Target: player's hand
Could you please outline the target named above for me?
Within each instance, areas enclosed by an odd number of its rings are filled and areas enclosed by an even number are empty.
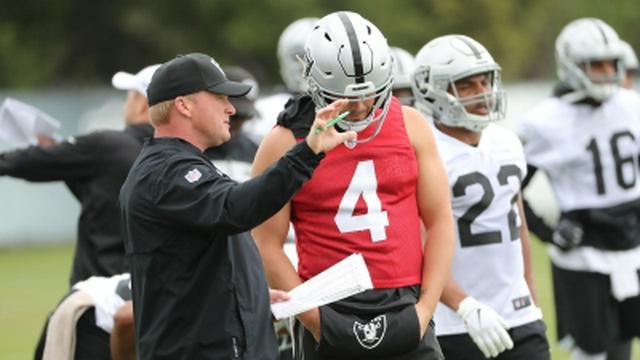
[[[338,132],[334,126],[326,126],[327,122],[334,118],[347,108],[349,103],[347,99],[340,99],[321,109],[316,112],[316,117],[312,126],[306,139],[308,145],[316,154],[328,151],[340,144],[346,141],[352,141],[357,138],[357,134],[353,131]]]
[[[433,315],[426,310],[424,310],[422,306],[421,307],[419,302],[415,306],[416,311],[419,322],[420,332],[420,338],[422,339],[426,333],[427,329],[428,331],[428,326],[432,316]]]
[[[464,299],[460,304],[457,312],[464,321],[465,325],[470,336],[486,358],[490,358],[495,357],[503,351],[513,348],[513,342],[507,331],[507,326],[506,321],[491,308],[479,302],[471,296]]]
[[[319,343],[321,335],[320,330],[320,313],[319,308],[315,308],[301,314],[297,315],[297,318],[303,325],[312,335],[317,343]]]
[[[37,133],[36,137],[38,145],[43,146],[48,146],[56,144],[57,142],[54,138],[46,135],[38,134]]]
[[[281,290],[271,289],[270,287],[269,291],[270,299],[270,303],[272,304],[278,302],[289,300],[290,298],[289,294],[286,292]]]
[[[572,249],[581,244],[583,239],[583,230],[581,225],[577,222],[567,218],[562,218],[558,223],[553,233],[552,238],[553,244],[560,248],[563,251],[567,251]]]

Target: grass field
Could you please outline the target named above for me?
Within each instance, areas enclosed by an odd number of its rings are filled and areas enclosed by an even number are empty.
[[[0,299],[0,360],[20,360],[32,358],[33,349],[45,317],[66,291],[73,249],[71,245],[64,246],[14,249],[0,249],[0,285],[2,289]],[[534,268],[536,275],[538,298],[543,310],[545,321],[548,327],[548,335],[552,348],[552,360],[568,360],[567,352],[557,347],[555,341],[554,312],[548,259],[542,246],[534,241]],[[634,344],[634,353],[633,360],[640,360],[640,347],[637,340]]]
[[[2,289],[0,297],[0,350],[0,359],[9,360],[21,360],[33,358],[33,349],[47,314],[57,303],[67,290],[71,264],[73,247],[67,245],[54,247],[7,249],[0,249],[0,282]]]

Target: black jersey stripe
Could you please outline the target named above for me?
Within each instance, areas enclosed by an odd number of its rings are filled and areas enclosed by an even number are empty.
[[[338,15],[344,26],[348,37],[352,53],[352,57],[354,62],[355,80],[356,83],[364,83],[365,79],[364,78],[363,66],[362,57],[356,32],[351,21],[346,13],[339,13]]]

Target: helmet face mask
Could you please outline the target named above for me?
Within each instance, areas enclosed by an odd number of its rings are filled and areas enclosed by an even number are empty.
[[[624,78],[623,51],[621,42],[616,32],[609,25],[598,19],[592,18],[582,18],[574,21],[565,26],[556,40],[556,55],[557,71],[559,79],[585,98],[591,98],[597,101],[605,101],[619,89]],[[599,61],[614,61],[615,72],[610,76],[592,76],[591,65]]]
[[[622,73],[621,66],[622,68],[623,63],[617,59],[604,59],[600,60],[596,60],[579,65],[580,67],[587,75],[589,79],[595,86],[600,85],[614,85],[614,86],[618,84],[620,80],[620,76],[618,75]],[[593,66],[599,63],[606,63],[608,62],[613,66],[614,70],[612,73],[604,73],[600,70],[594,70],[594,68],[600,68],[603,66]]]
[[[390,101],[388,100],[390,97],[384,89],[377,92],[371,83],[366,85],[358,85],[358,90],[362,86],[366,86],[370,87],[371,92],[363,94],[361,90],[355,91],[350,90],[348,85],[346,92],[342,94],[333,93],[319,90],[317,93],[320,98],[316,98],[313,94],[314,103],[318,104],[321,103],[323,107],[337,100],[347,98],[350,102],[367,103],[369,110],[366,116],[361,119],[352,120],[348,117],[338,122],[337,126],[344,130],[352,130],[359,132],[368,127],[371,123],[376,122],[381,124],[387,112]],[[382,111],[375,111],[378,109],[382,109]]]
[[[458,82],[463,81],[465,78],[455,81],[450,87],[449,92],[456,98],[461,109],[455,111],[464,111],[465,114],[459,114],[463,117],[465,116],[472,119],[483,127],[490,122],[501,120],[505,116],[504,96],[504,92],[501,88],[501,81],[497,79],[500,75],[499,70],[493,70],[489,72],[471,75],[468,77],[481,76],[485,76],[488,80],[489,91],[477,94],[467,96],[463,96],[458,93]],[[480,115],[468,110],[479,105],[483,107],[487,110],[487,115]],[[492,91],[495,87],[496,91]]]
[[[343,11],[330,14],[322,18],[315,26],[306,43],[304,61],[304,76],[308,84],[308,92],[311,96],[317,109],[323,108],[335,100],[347,98],[353,101],[373,102],[371,109],[363,119],[346,119],[337,123],[338,127],[347,130],[362,131],[375,122],[376,126],[373,132],[364,139],[359,138],[356,143],[364,143],[374,138],[379,132],[389,107],[393,82],[393,61],[385,38],[376,26],[356,13]]]
[[[436,121],[452,127],[461,127],[476,132],[483,130],[489,123],[504,119],[506,111],[506,100],[501,81],[501,68],[482,45],[469,37],[461,35],[447,35],[432,40],[421,49],[416,57],[416,69],[413,76],[412,88],[416,99],[415,107],[428,116],[432,116]],[[479,94],[463,97],[458,93],[456,82],[473,77],[483,75],[488,78],[487,91]],[[468,110],[480,104],[487,110],[487,114],[478,114]]]

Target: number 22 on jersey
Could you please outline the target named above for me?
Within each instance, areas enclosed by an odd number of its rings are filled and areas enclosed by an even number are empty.
[[[340,232],[344,233],[360,231],[369,231],[372,241],[375,242],[386,240],[387,238],[385,227],[389,226],[388,215],[386,211],[382,211],[382,205],[379,197],[377,191],[378,184],[373,160],[359,161],[349,185],[340,202],[338,210],[334,218],[334,220]],[[367,213],[355,215],[354,210],[361,195],[367,207]]]
[[[493,202],[495,194],[490,181],[483,173],[476,171],[458,177],[452,189],[453,197],[457,198],[465,196],[469,186],[479,186],[482,190],[482,195],[480,199],[468,208],[466,212],[459,217],[458,222],[459,236],[462,247],[468,247],[500,243],[502,242],[501,232],[497,229],[493,231],[488,231],[477,233],[471,231],[472,225],[480,216],[492,206],[496,206]],[[517,201],[519,192],[518,192],[510,199],[509,208],[506,220],[508,225],[511,241],[519,239],[519,227],[517,223],[518,215],[514,209],[514,205]],[[502,165],[497,174],[497,179],[500,186],[508,186],[508,178],[515,177],[520,185],[522,177],[521,170],[515,165]]]

